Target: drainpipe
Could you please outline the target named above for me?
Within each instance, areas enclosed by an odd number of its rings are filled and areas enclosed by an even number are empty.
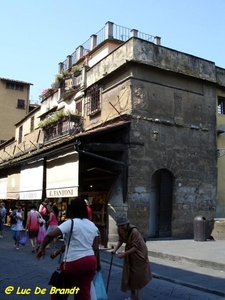
[[[120,161],[119,161],[102,156],[89,152],[79,149],[79,147],[81,143],[80,141],[76,141],[74,145],[75,150],[79,153],[100,159],[116,164],[122,165],[123,169],[122,170],[123,180],[122,184],[123,196],[123,203],[127,202],[126,201],[126,195],[127,179],[126,164]]]

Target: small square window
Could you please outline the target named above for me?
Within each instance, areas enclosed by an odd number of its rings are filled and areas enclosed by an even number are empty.
[[[25,109],[25,100],[19,99],[18,98],[17,104],[17,108],[21,109]]]

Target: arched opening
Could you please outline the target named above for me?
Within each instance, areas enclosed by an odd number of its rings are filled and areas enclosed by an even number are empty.
[[[172,209],[173,199],[173,186],[174,178],[173,174],[169,171],[165,169],[160,169],[153,174],[151,181],[150,204],[149,228],[149,237],[170,237],[171,235]]]

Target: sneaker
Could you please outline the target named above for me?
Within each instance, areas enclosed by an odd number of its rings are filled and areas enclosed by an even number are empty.
[[[3,238],[3,235],[0,235],[0,238]]]
[[[19,250],[19,247],[16,247],[16,250]]]

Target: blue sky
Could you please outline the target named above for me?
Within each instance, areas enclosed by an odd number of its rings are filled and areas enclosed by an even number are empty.
[[[1,1],[0,16],[1,35],[0,56],[0,77],[10,78],[25,81],[32,83],[30,97],[33,104],[37,101],[43,89],[50,87],[58,71],[58,63],[65,60],[68,55],[73,53],[77,47],[87,41],[91,35],[102,29],[108,20],[118,25],[137,30],[155,36],[161,36],[161,45],[170,48],[200,57],[214,62],[217,66],[225,68],[225,50],[224,27],[225,0],[137,0],[116,0],[110,1],[104,0],[86,1],[68,0],[41,0],[37,1],[23,0]]]

